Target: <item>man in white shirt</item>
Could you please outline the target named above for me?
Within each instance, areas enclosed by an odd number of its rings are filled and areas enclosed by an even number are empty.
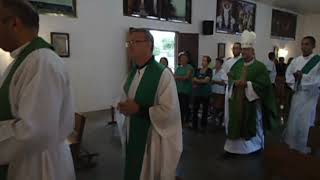
[[[275,58],[275,53],[271,52],[268,55],[269,60],[266,61],[265,64],[267,68],[269,75],[271,81],[274,86],[275,84],[276,74],[277,74],[276,70],[275,61],[277,61],[276,56]]]
[[[229,73],[230,71],[230,70],[237,61],[238,60],[241,58],[241,53],[242,49],[241,44],[240,42],[237,42],[233,44],[232,50],[234,57],[229,59],[225,62],[224,61],[223,68],[225,72],[225,73]]]
[[[11,53],[13,61],[4,74],[3,78],[0,81],[0,180],[75,180],[74,168],[69,146],[65,141],[68,136],[73,130],[74,110],[69,78],[62,59],[59,58],[48,43],[38,36],[39,22],[39,16],[27,0],[0,0],[0,48]]]
[[[223,67],[222,67],[224,71],[227,75],[231,75],[229,73],[232,68],[241,57],[241,55],[242,47],[240,42],[235,42],[233,46],[232,50],[234,57],[229,59],[223,63]],[[228,124],[229,118],[229,108],[228,104],[229,94],[229,86],[227,82],[226,86],[225,99],[224,117],[224,124]],[[227,129],[226,130],[227,132]]]

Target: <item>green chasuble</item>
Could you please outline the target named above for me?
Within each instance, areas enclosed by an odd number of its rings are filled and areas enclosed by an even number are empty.
[[[0,105],[0,110],[1,108],[0,115],[0,121],[2,121],[11,120],[15,118],[12,114],[11,107],[11,105],[9,97],[9,90],[12,79],[16,71],[19,67],[20,65],[25,59],[29,54],[38,49],[47,48],[48,48],[52,49],[51,45],[50,45],[41,38],[38,37],[31,41],[30,44],[25,47],[21,52],[17,58],[12,66],[12,67],[2,85],[0,88],[0,100],[1,98]],[[6,180],[7,178],[7,172],[8,166],[2,166],[4,165],[0,166],[0,180]]]
[[[230,72],[229,84],[233,84],[234,81],[242,79],[246,81],[251,81],[254,90],[260,99],[250,102],[248,100],[245,95],[245,89],[233,86],[233,91],[232,96],[229,100],[229,115],[228,134],[228,138],[234,140],[242,138],[248,140],[256,136],[257,129],[256,128],[256,119],[257,115],[256,106],[258,100],[261,104],[264,130],[265,129],[271,130],[270,129],[276,126],[276,118],[277,114],[276,109],[276,103],[272,85],[269,76],[268,72],[264,64],[256,60],[253,61],[251,65],[246,66],[243,58],[237,61],[231,69]]]
[[[142,168],[145,151],[146,144],[148,136],[149,128],[151,124],[150,118],[145,117],[145,118],[133,115],[134,116],[130,116],[129,141],[127,144],[126,153],[125,178],[125,180],[139,180]],[[134,100],[138,105],[144,109],[148,109],[155,104],[154,103],[156,93],[162,73],[166,67],[156,62],[153,57],[149,62],[137,89]],[[124,87],[125,92],[128,94],[133,80],[137,70],[138,69],[134,68],[129,75],[126,83]]]

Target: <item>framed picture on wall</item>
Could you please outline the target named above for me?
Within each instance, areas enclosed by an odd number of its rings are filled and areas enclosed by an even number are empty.
[[[256,4],[245,1],[239,0],[217,0],[216,28],[216,32],[221,33],[237,34],[241,33],[245,30],[253,31],[255,30],[256,8]]]
[[[60,14],[68,16],[75,17],[77,16],[76,5],[76,0],[29,0],[36,9],[41,13],[49,14],[51,13]]]
[[[174,21],[191,23],[192,18],[191,17],[192,1],[190,0],[164,0],[164,1],[166,4],[165,5],[161,7],[161,11],[160,18],[163,18]]]
[[[61,57],[70,57],[70,44],[69,35],[68,33],[52,32],[51,33],[51,43],[54,48],[56,53]]]
[[[218,58],[224,58],[225,56],[225,52],[226,44],[224,43],[218,43]]]
[[[295,14],[274,9],[273,8],[272,14],[271,38],[277,38],[290,39],[294,40],[296,35],[297,17],[297,15]]]
[[[154,17],[158,17],[160,4],[160,0],[123,0],[124,10],[124,15],[129,16],[142,17],[149,18]]]
[[[274,46],[273,51],[275,53],[275,57],[278,58],[278,54],[279,48],[278,46]]]
[[[125,16],[130,16],[144,18],[160,20],[165,20],[177,22],[182,22],[191,23],[191,14],[192,0],[123,0],[123,11]]]

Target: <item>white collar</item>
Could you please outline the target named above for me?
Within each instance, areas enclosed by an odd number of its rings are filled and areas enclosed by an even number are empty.
[[[248,66],[254,63],[255,59],[254,59],[249,62],[244,62],[244,65],[247,66]]]
[[[30,42],[28,42],[26,43],[15,50],[10,53],[10,56],[14,59],[16,59],[21,52],[26,46],[30,44]]]
[[[310,54],[309,56],[305,57],[302,55],[302,58],[305,60],[310,60],[314,55],[314,53]]]
[[[233,58],[233,59],[237,60],[241,58],[241,55],[238,56]]]

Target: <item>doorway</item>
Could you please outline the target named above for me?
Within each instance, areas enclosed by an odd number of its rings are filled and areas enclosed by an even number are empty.
[[[175,56],[176,50],[176,34],[175,32],[165,31],[154,30],[150,30],[150,33],[153,35],[154,39],[154,49],[153,54],[155,57],[156,61],[160,62],[161,57],[166,57],[168,60],[168,66],[174,73],[174,71],[176,68],[176,59],[175,61],[176,54]]]

